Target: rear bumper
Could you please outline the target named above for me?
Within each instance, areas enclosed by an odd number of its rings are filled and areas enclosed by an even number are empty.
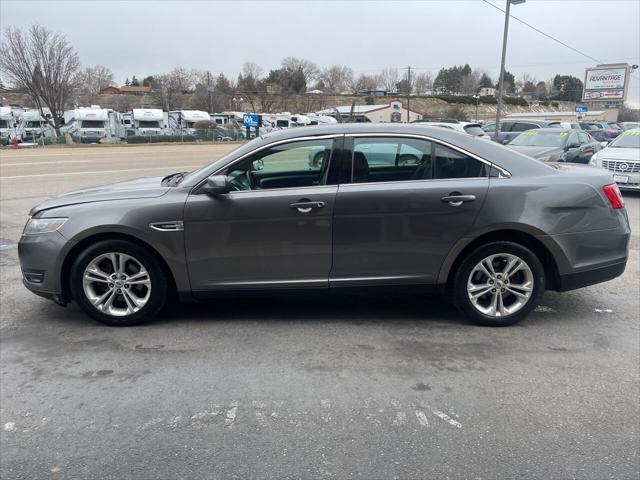
[[[560,275],[557,291],[563,292],[576,289],[611,280],[619,276],[624,272],[627,263],[626,260],[624,262],[571,274]]]

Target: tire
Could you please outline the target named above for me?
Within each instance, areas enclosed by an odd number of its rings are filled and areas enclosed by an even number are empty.
[[[80,253],[72,265],[70,275],[70,289],[73,297],[87,314],[99,322],[112,326],[130,326],[144,323],[154,318],[163,307],[167,296],[167,282],[164,270],[156,257],[141,246],[125,240],[105,240],[92,245]],[[120,268],[115,270],[114,264]],[[119,274],[113,277],[119,270]]]
[[[452,298],[457,308],[473,323],[485,326],[509,326],[521,321],[537,306],[545,289],[545,273],[544,268],[537,256],[529,249],[519,244],[511,242],[493,242],[471,251],[462,261],[454,275]],[[522,262],[524,266],[518,266],[518,261]],[[511,275],[504,275],[510,271]]]

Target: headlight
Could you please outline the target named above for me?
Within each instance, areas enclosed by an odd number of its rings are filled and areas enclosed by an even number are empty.
[[[67,218],[30,218],[26,224],[23,231],[23,235],[33,235],[51,233],[57,231],[67,220]]]
[[[597,153],[594,153],[590,159],[589,164],[589,165],[593,166],[597,166]]]

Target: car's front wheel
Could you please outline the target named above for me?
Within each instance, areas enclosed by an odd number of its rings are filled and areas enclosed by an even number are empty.
[[[453,297],[456,305],[473,323],[489,326],[504,326],[511,325],[523,319],[530,311],[536,307],[545,289],[545,272],[541,262],[531,250],[519,244],[511,242],[494,242],[478,248],[468,254],[461,263],[455,274],[453,285]]]
[[[105,240],[92,245],[80,253],[71,268],[70,286],[73,297],[84,311],[99,322],[115,326],[128,326],[142,323],[153,318],[163,307],[167,294],[167,284],[161,265],[155,257],[143,248],[132,242],[120,240]]]

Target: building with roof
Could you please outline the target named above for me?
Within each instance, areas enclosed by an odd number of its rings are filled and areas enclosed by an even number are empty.
[[[152,92],[152,86],[124,86],[120,87],[112,86],[108,86],[99,91],[102,94],[146,94]]]
[[[408,111],[400,100],[394,100],[387,104],[365,105],[357,105],[353,107],[350,105],[334,107],[317,112],[318,115],[324,115],[331,116],[335,118],[339,115],[343,121],[347,121],[351,117],[351,121],[356,122],[389,122],[398,123],[417,120],[422,118],[421,114],[413,110]]]

